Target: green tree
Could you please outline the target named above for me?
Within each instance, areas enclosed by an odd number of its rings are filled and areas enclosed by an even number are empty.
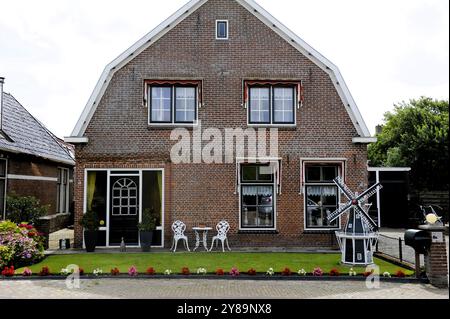
[[[412,168],[411,175],[411,183],[414,188],[425,190],[448,189],[448,163],[449,155],[448,142],[449,120],[449,100],[435,100],[431,98],[423,97],[417,100],[396,104],[393,112],[387,112],[384,116],[384,124],[381,131],[377,136],[378,141],[369,146],[368,155],[371,166],[408,166]]]
[[[40,217],[47,215],[49,207],[48,205],[41,206],[40,201],[36,198],[32,196],[19,196],[15,194],[11,194],[11,195],[7,197],[6,203],[7,203],[6,207],[7,211],[6,218],[16,223],[20,223],[24,222],[34,224],[38,221]]]

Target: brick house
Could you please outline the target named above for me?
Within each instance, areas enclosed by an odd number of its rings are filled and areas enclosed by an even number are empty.
[[[40,228],[47,233],[66,226],[69,221],[73,196],[73,171],[75,163],[73,146],[56,137],[39,121],[28,112],[12,95],[3,91],[4,78],[0,78],[0,154],[0,220],[7,218],[6,204],[7,195],[33,196],[40,200],[40,204],[49,206],[48,215],[43,218]]]
[[[159,226],[154,238],[154,246],[169,247],[172,237],[171,225],[176,219],[187,223],[187,233],[192,241],[192,228],[200,223],[214,227],[223,218],[232,225],[228,237],[232,246],[267,246],[278,247],[295,246],[323,248],[336,246],[334,231],[343,221],[328,223],[325,217],[338,206],[339,194],[331,179],[340,174],[354,190],[363,190],[367,185],[367,144],[374,142],[337,67],[299,38],[252,0],[192,0],[106,67],[70,137],[64,140],[76,144],[75,213],[77,222],[87,210],[95,210],[104,222],[100,230],[100,246],[118,246],[122,237],[129,246],[139,245],[136,225],[145,209],[154,208],[159,215]],[[276,156],[234,157],[233,163],[175,163],[169,154],[178,141],[170,139],[174,128],[185,128],[193,136],[200,122],[202,129],[214,128],[222,132],[229,128],[278,130],[278,152]],[[82,244],[82,229],[78,225],[75,229],[75,242],[79,248]]]

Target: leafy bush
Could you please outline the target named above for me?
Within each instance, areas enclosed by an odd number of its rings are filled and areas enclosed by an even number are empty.
[[[43,258],[44,245],[43,244],[43,239],[41,235],[33,226],[26,224],[21,224],[18,226],[9,221],[0,221],[0,269],[6,266],[14,266],[17,268],[23,266],[30,265],[38,261]]]
[[[152,231],[156,229],[157,218],[154,209],[145,208],[142,215],[142,220],[138,225],[138,229],[141,231]]]
[[[85,213],[80,221],[80,225],[86,230],[93,231],[98,230],[99,226],[99,221],[97,213],[93,211],[89,211]]]
[[[43,206],[40,205],[40,201],[36,198],[32,196],[19,196],[15,194],[11,195],[7,197],[6,215],[8,219],[16,223],[26,222],[35,225],[39,218],[48,214],[49,205]]]

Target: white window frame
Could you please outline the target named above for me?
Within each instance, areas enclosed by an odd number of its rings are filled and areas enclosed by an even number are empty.
[[[107,172],[107,184],[106,205],[107,209],[106,220],[106,227],[100,227],[99,230],[106,231],[106,248],[116,248],[118,247],[109,245],[110,210],[111,208],[110,199],[110,176],[139,176],[139,207],[138,211],[139,215],[139,222],[142,222],[142,198],[143,180],[142,176],[144,171],[160,171],[162,175],[162,192],[161,215],[161,226],[157,226],[155,230],[161,230],[162,241],[160,246],[151,246],[158,248],[164,248],[165,234],[165,168],[86,168],[84,171],[84,179],[83,202],[83,214],[85,214],[87,209],[87,176],[90,171],[96,172],[101,171]],[[139,174],[111,174],[117,171],[124,172],[139,172]],[[128,246],[132,248],[140,248],[140,239],[138,235],[138,246]],[[83,238],[83,248],[85,248],[84,237]]]
[[[170,84],[166,86],[171,88],[171,117],[170,122],[152,122],[151,120],[152,104],[151,91],[153,87],[160,87],[160,85],[152,85],[148,84],[147,87],[147,101],[148,117],[147,115],[148,126],[155,127],[194,127],[198,126],[199,111],[200,105],[199,107],[200,96],[199,89],[199,85],[184,85]],[[176,114],[176,100],[175,102],[176,97],[175,92],[177,87],[181,88],[188,87],[195,88],[195,117],[193,122],[175,122]]]
[[[70,178],[69,174],[70,172],[68,168],[62,167],[57,167],[58,171],[57,184],[58,182],[58,178],[62,181],[58,184],[60,185],[59,192],[57,195],[57,213],[69,213],[69,209],[70,187]],[[66,184],[64,190],[63,187],[63,180],[65,173],[66,175]],[[61,198],[65,197],[64,203],[64,207],[61,207]]]
[[[229,21],[227,20],[223,20],[223,19],[221,20],[216,20],[215,25],[215,36],[216,40],[229,40]],[[218,37],[218,31],[219,31],[218,27],[219,23],[226,23],[226,38],[224,38]]]
[[[315,228],[307,227],[307,208],[306,185],[306,166],[313,164],[334,165],[338,165],[338,175],[345,180],[346,178],[346,170],[347,158],[301,158],[300,161],[300,195],[303,195],[303,217],[304,215],[303,224],[303,231],[323,231],[325,232],[338,230],[341,226],[341,217],[338,217],[337,222],[338,227],[325,227]],[[338,208],[341,203],[341,193],[338,188]]]
[[[0,161],[5,161],[5,176],[0,178],[1,179],[5,181],[4,184],[4,189],[3,193],[4,197],[3,209],[3,213],[1,217],[4,221],[6,218],[6,204],[7,186],[8,168],[8,159],[6,158],[0,158]]]
[[[112,186],[113,197],[112,200],[113,201],[112,206],[112,210],[111,214],[114,216],[133,216],[138,215],[139,209],[138,197],[139,195],[138,189],[138,185],[132,180],[127,177],[123,177],[123,178],[116,181]],[[121,180],[127,181],[125,180],[129,180],[133,185],[134,183],[134,187],[128,187],[127,185],[127,191],[130,192],[130,190],[134,190],[136,195],[132,196],[129,192],[127,197],[122,197],[122,188],[116,188],[116,183],[117,185],[119,181],[123,181]],[[127,199],[127,203],[126,207],[128,212],[127,214],[123,214],[122,211],[122,207],[124,207],[122,204],[122,199],[126,199],[125,198]],[[114,195],[114,190],[119,190],[120,194],[118,198]],[[115,198],[119,200],[119,205],[115,205],[114,202]],[[135,200],[135,204],[134,205],[130,204],[130,203],[131,198]],[[114,213],[114,208],[119,208],[119,213]],[[130,213],[130,208],[135,208],[135,213]]]
[[[293,87],[294,92],[293,111],[293,115],[294,119],[293,123],[274,123],[274,88],[282,88],[284,87],[276,84],[275,85],[269,84],[271,85],[263,86],[264,87],[269,88],[269,115],[270,123],[250,123],[251,116],[250,118],[251,108],[251,101],[250,97],[252,88],[255,88],[255,86],[248,86],[248,100],[246,104],[246,108],[247,124],[248,127],[270,127],[289,128],[293,128],[297,126],[297,113],[298,107],[296,107],[296,103],[297,97],[299,93],[297,87]]]

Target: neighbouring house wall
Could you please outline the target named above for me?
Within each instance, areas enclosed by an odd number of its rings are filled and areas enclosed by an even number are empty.
[[[334,232],[326,231],[304,231],[304,197],[300,192],[300,158],[346,158],[346,182],[354,191],[362,191],[367,185],[367,145],[352,144],[352,138],[358,135],[340,98],[328,75],[236,2],[225,0],[210,0],[155,43],[136,57],[114,75],[85,133],[90,143],[76,146],[77,157],[75,194],[76,202],[75,207],[76,245],[80,247],[82,240],[82,230],[77,224],[83,213],[84,169],[96,167],[111,168],[164,167],[166,175],[165,210],[166,247],[171,237],[170,223],[179,218],[191,228],[200,220],[205,220],[212,226],[224,217],[232,224],[229,236],[232,244],[242,246],[314,246],[327,247],[335,245]],[[170,150],[175,141],[170,141],[171,129],[148,128],[148,109],[143,106],[144,79],[167,79],[203,79],[203,107],[198,111],[203,128],[214,127],[221,129],[228,128],[247,127],[247,111],[242,105],[242,81],[249,78],[272,79],[302,79],[305,90],[304,106],[297,110],[297,128],[279,129],[279,154],[283,159],[282,192],[277,201],[277,233],[238,233],[239,209],[239,195],[235,194],[236,174],[235,164],[190,164],[176,165],[170,163]],[[219,41],[215,40],[215,19],[229,19],[229,41]]]
[[[14,193],[21,196],[33,196],[39,199],[42,205],[49,205],[48,215],[52,215],[56,213],[57,203],[57,187],[58,167],[62,167],[69,168],[72,181],[73,179],[73,168],[64,164],[60,164],[24,154],[15,154],[9,153],[5,156],[8,160],[7,194],[10,195]],[[73,187],[73,182],[69,182],[69,186],[69,203],[73,201],[73,191],[70,191]],[[39,180],[40,177],[47,180]]]

